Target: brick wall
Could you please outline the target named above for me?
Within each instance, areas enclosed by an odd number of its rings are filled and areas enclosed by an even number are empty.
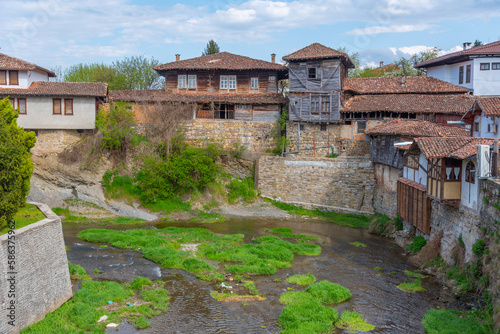
[[[257,186],[263,197],[278,198],[283,202],[310,208],[318,207],[333,211],[373,213],[372,196],[375,183],[373,176],[374,171],[372,163],[366,158],[316,158],[294,157],[294,159],[266,156],[259,158],[258,166],[256,170],[258,182]]]
[[[40,208],[47,218],[25,227],[15,230],[15,299],[8,296],[10,287],[7,280],[10,276],[8,265],[7,235],[0,236],[0,277],[1,281],[0,288],[0,333],[5,334],[17,333],[23,328],[43,319],[47,313],[52,312],[72,297],[71,284],[60,218],[51,211],[47,205],[32,202]],[[12,299],[15,303],[15,326],[8,325],[7,321],[10,310],[6,310]]]

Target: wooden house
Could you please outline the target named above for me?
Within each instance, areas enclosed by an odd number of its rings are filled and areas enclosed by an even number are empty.
[[[174,102],[185,102],[195,104],[195,108],[193,118],[198,119],[233,120],[260,121],[274,122],[286,101],[282,93],[278,91],[279,80],[284,79],[287,73],[286,67],[276,63],[274,53],[270,62],[224,52],[180,61],[180,55],[176,55],[176,61],[160,65],[154,68],[159,74],[165,77],[165,89],[163,93],[149,92],[141,95],[149,96],[153,99]],[[126,99],[127,92],[121,92],[122,99]]]
[[[314,43],[282,58],[288,63],[289,77],[289,117],[290,121],[317,123],[336,123],[340,122],[341,93],[343,82],[347,77],[348,68],[354,68],[354,64],[347,54],[338,51],[318,43]]]
[[[465,137],[431,137],[429,138],[416,138],[404,156],[403,177],[398,179],[397,192],[397,211],[400,216],[426,234],[430,234],[430,217],[431,213],[430,200],[455,207],[464,206],[473,210],[478,210],[479,180],[476,172],[477,164],[476,158],[478,145],[493,145],[493,139]]]

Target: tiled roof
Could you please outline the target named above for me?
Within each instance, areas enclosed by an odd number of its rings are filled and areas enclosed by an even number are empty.
[[[420,94],[425,93],[434,93],[438,94],[443,93],[466,93],[470,91],[466,88],[431,77],[415,76],[407,76],[405,77],[384,77],[362,78],[349,78],[345,79],[343,89],[347,91],[351,91],[356,94],[387,94],[410,93]]]
[[[198,103],[204,103],[217,102],[226,103],[249,104],[284,104],[288,100],[281,94],[229,94],[207,93],[168,93],[163,90],[114,90],[109,92],[110,99],[118,101],[139,102],[175,102]]]
[[[0,70],[36,70],[48,73],[49,77],[56,77],[55,72],[51,71],[32,63],[13,57],[7,55],[0,52]]]
[[[410,137],[414,138],[419,137],[442,137],[465,136],[470,136],[469,130],[456,127],[451,127],[441,126],[431,122],[422,120],[395,119],[365,131],[365,134],[374,135],[390,135]]]
[[[287,68],[283,65],[234,54],[227,52],[220,52],[220,53],[172,62],[157,66],[154,69],[158,71],[169,70],[274,70],[286,72]]]
[[[476,104],[478,105],[485,114],[486,116],[491,117],[499,117],[500,115],[500,97],[484,97],[480,98],[477,98]]]
[[[386,94],[384,95],[358,95],[350,98],[341,110],[342,113],[355,112],[386,111],[399,112],[406,112],[423,114],[434,113],[460,114],[464,114],[472,108],[474,103],[473,97],[463,94],[458,95],[456,94],[451,95],[441,94],[437,95],[423,94]]]
[[[465,137],[429,137],[425,138],[416,138],[415,141],[416,144],[427,159],[436,158],[453,158],[462,160],[473,156],[477,154],[477,145],[491,145],[494,143],[494,139],[487,138]]]
[[[295,61],[306,60],[319,59],[340,58],[344,63],[347,67],[351,68],[355,67],[351,59],[347,54],[325,46],[319,43],[314,43],[310,45],[292,53],[281,58],[286,61]]]
[[[442,64],[453,63],[454,60],[458,60],[462,58],[465,60],[470,56],[475,55],[500,55],[500,41],[490,43],[468,49],[455,52],[444,55],[415,65],[415,67],[419,68],[423,68],[440,65]]]
[[[108,84],[104,83],[88,83],[84,82],[80,83],[68,82],[44,82],[41,81],[32,83],[30,87],[26,89],[4,88],[0,88],[0,96],[85,96],[106,97],[108,90]]]

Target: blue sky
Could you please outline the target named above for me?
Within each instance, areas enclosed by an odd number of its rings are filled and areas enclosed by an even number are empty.
[[[3,2],[0,14],[0,52],[26,60],[48,68],[91,62],[109,63],[126,56],[139,55],[152,56],[164,63],[174,61],[176,52],[184,59],[200,56],[208,40],[215,39],[222,50],[259,59],[270,60],[270,53],[276,53],[278,61],[283,56],[315,42],[334,48],[345,47],[352,52],[359,52],[362,65],[375,65],[382,61],[389,63],[402,56],[408,56],[434,46],[446,52],[459,50],[463,42],[479,39],[485,43],[500,40],[500,0],[457,1],[439,0],[302,0],[288,1],[242,0],[234,1],[218,0],[214,1],[106,0],[40,0],[24,1],[10,0]]]

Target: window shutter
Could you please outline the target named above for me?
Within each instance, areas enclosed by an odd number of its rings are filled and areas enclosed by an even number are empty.
[[[66,99],[64,100],[65,104],[65,109],[64,114],[67,115],[73,115],[73,99]]]
[[[56,115],[61,115],[61,103],[62,105],[61,99],[53,99],[53,114]]]
[[[7,85],[7,71],[3,70],[0,70],[0,85]]]
[[[12,85],[19,85],[18,75],[18,71],[9,71],[9,84]]]

